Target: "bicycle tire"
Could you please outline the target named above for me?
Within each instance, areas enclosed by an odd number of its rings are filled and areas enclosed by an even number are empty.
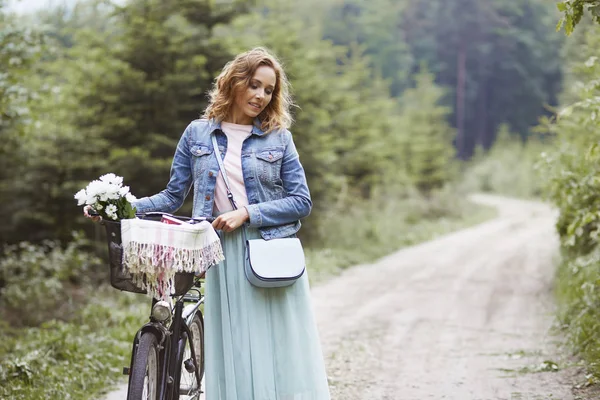
[[[146,332],[142,334],[138,344],[131,372],[130,386],[128,392],[127,400],[158,400],[160,395],[159,392],[159,358],[158,341],[154,333]]]
[[[192,336],[184,340],[180,349],[177,364],[179,369],[176,383],[177,393],[175,398],[178,400],[185,400],[197,398],[201,392],[201,384],[204,373],[204,328],[202,315],[199,309],[188,328]],[[191,352],[187,346],[194,346],[194,350],[196,358],[196,371],[192,374],[185,369],[184,363],[191,358]],[[190,396],[189,394],[191,390],[196,395]]]

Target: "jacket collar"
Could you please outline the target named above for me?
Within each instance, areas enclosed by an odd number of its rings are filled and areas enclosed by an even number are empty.
[[[258,117],[254,119],[252,128],[251,133],[258,136],[262,136],[266,134],[265,133],[261,128],[261,122]],[[219,130],[221,130],[221,121],[218,121],[214,119],[210,119],[209,122],[209,129],[211,133],[218,129]]]

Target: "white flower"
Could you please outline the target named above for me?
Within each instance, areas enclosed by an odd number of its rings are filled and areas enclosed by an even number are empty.
[[[119,194],[122,196],[124,196],[128,194],[130,189],[129,186],[125,186],[119,189]]]
[[[128,193],[125,196],[127,201],[130,203],[132,203],[138,199],[133,195],[134,194]]]
[[[101,201],[107,201],[113,199],[115,200],[120,198],[119,191],[120,187],[105,181],[93,181],[90,185],[94,185],[92,189],[96,193],[96,197]]]
[[[109,184],[106,190],[106,194],[108,198],[108,199],[112,199],[116,200],[120,198],[121,196],[120,191],[120,187],[116,185],[112,184]]]
[[[107,216],[112,219],[115,220],[117,220],[117,216],[116,211],[117,213],[117,207],[113,204],[111,204],[107,206],[105,211]]]
[[[95,181],[90,182],[87,187],[86,190],[87,194],[87,198],[86,203],[89,204],[94,204],[98,199],[104,192],[104,183],[98,180],[93,180]]]
[[[107,183],[116,185],[120,187],[122,185],[123,179],[122,177],[117,176],[113,173],[109,173],[100,177],[100,180]]]
[[[80,206],[86,203],[87,195],[86,190],[84,189],[82,189],[74,195],[74,197],[77,201],[78,199],[78,206]]]
[[[98,212],[99,211],[103,209],[103,207],[101,203],[97,203],[95,206],[95,208]]]

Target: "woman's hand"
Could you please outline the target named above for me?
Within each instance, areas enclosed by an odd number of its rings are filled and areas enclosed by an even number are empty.
[[[90,205],[86,205],[83,209],[84,216],[88,218],[92,219],[92,221],[97,222],[101,220],[102,218],[99,216],[92,216],[89,214],[89,210],[93,209],[92,208]]]
[[[215,220],[212,224],[213,228],[217,230],[221,230],[225,232],[231,232],[238,228],[245,222],[249,220],[249,215],[247,209],[244,207],[233,211],[227,212],[219,216]]]

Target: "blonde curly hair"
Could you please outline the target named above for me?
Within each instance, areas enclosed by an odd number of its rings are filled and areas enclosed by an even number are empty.
[[[203,116],[208,119],[214,119],[222,122],[228,115],[235,100],[235,96],[241,91],[247,88],[257,69],[262,66],[267,66],[274,69],[276,77],[276,83],[272,95],[272,99],[265,109],[257,116],[261,124],[260,128],[267,133],[277,129],[288,129],[294,121],[289,111],[293,104],[289,91],[290,85],[281,63],[266,48],[258,47],[238,55],[231,61],[227,63],[215,81],[213,88],[209,93],[210,102]]]

